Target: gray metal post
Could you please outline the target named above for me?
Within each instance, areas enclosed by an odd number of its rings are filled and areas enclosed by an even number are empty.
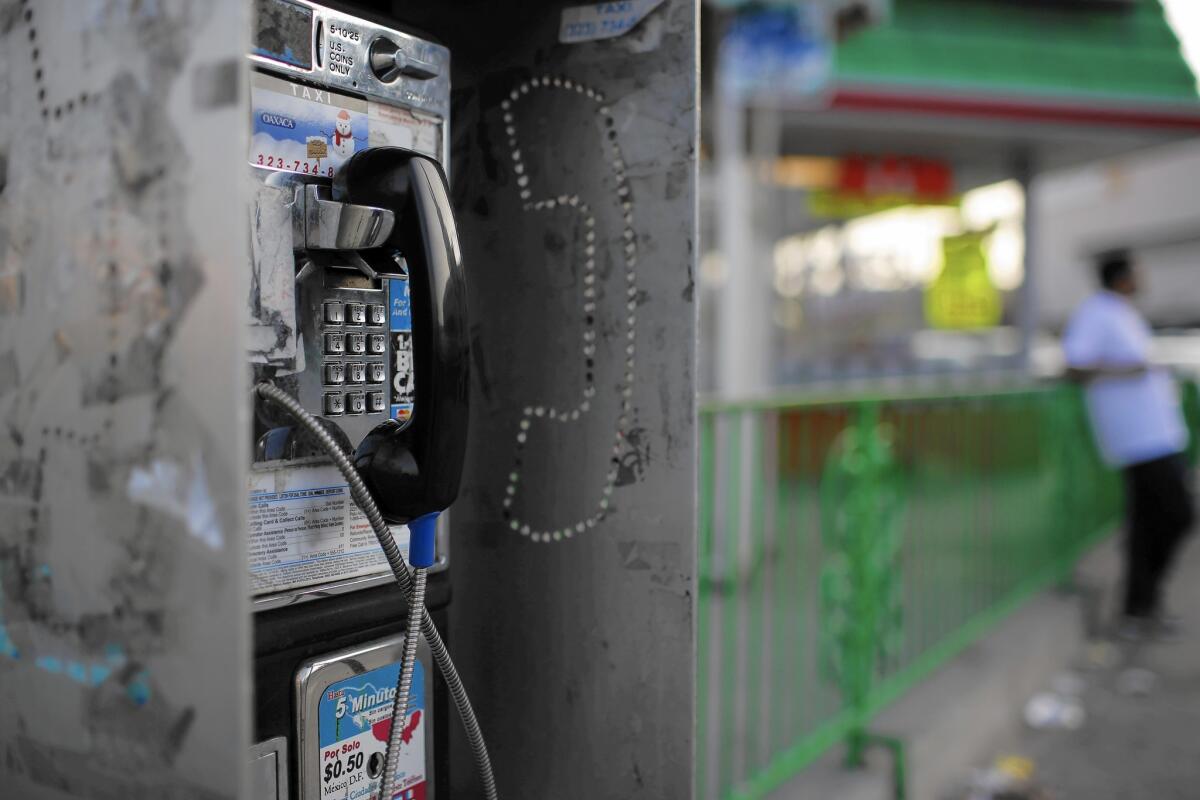
[[[1039,326],[1038,282],[1039,276],[1035,255],[1039,221],[1037,217],[1038,212],[1033,185],[1035,165],[1031,153],[1022,151],[1017,157],[1014,166],[1015,175],[1021,186],[1024,197],[1024,277],[1018,292],[1016,318],[1019,334],[1019,350],[1017,356],[1017,365],[1026,370],[1031,369],[1033,351]]]
[[[740,98],[718,89],[715,146],[718,179],[717,196],[716,240],[724,262],[724,283],[721,289],[716,322],[717,369],[717,391],[723,397],[763,393],[770,385],[771,341],[771,312],[768,295],[764,290],[764,270],[755,233],[751,165],[746,152],[745,132],[747,108]]]
[[[455,116],[454,180],[473,331],[470,439],[462,493],[452,509],[450,644],[487,736],[502,797],[593,799],[690,798],[693,772],[695,504],[694,284],[696,173],[696,3],[667,0],[629,32],[609,40],[560,43],[561,2],[522,5],[520,15],[500,4],[475,26],[448,19],[451,37],[478,27],[489,35],[447,41],[459,63],[487,62],[477,94],[460,80],[462,96],[475,98]],[[478,794],[469,754],[457,745],[452,758],[451,794],[466,797]]]

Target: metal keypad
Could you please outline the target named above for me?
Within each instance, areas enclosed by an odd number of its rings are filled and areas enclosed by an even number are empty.
[[[313,305],[319,309],[323,324],[321,332],[321,411],[328,416],[354,416],[386,414],[388,398],[383,388],[388,382],[388,336],[385,330],[379,330],[388,322],[388,306],[384,303],[358,302],[351,294],[361,296],[366,293],[342,291],[339,297],[327,294]]]

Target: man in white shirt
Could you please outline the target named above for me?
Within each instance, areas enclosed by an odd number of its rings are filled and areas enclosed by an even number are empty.
[[[1078,307],[1065,332],[1064,348],[1070,376],[1086,385],[1087,406],[1095,436],[1106,462],[1124,471],[1128,526],[1126,550],[1123,636],[1136,637],[1163,627],[1162,583],[1194,516],[1189,472],[1184,456],[1188,436],[1173,382],[1165,370],[1150,363],[1151,330],[1130,300],[1139,290],[1137,273],[1128,251],[1115,251],[1098,256],[1097,265],[1102,289]]]

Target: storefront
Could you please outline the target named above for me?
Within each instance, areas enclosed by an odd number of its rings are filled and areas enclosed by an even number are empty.
[[[1028,189],[1037,175],[1200,134],[1200,109],[1193,79],[1158,2],[1032,4],[994,0],[894,0],[887,20],[833,43],[835,24],[813,24],[811,14],[797,17],[792,39],[780,34],[778,10],[772,26],[732,24],[726,30],[709,121],[713,151],[708,195],[700,213],[716,232],[700,270],[706,306],[704,337],[713,361],[701,365],[706,387],[727,395],[759,394],[784,385],[987,373],[1007,380],[1026,369],[1037,323],[1039,272],[1049,267],[1029,258],[1042,218]],[[771,60],[804,64],[805,85],[769,80]]]

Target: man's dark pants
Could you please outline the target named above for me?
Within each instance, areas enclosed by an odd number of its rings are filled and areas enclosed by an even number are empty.
[[[1162,585],[1182,541],[1192,525],[1195,516],[1190,483],[1190,470],[1182,453],[1133,464],[1124,469],[1128,522],[1125,597],[1124,610],[1128,616],[1149,617],[1161,612],[1161,595]]]

